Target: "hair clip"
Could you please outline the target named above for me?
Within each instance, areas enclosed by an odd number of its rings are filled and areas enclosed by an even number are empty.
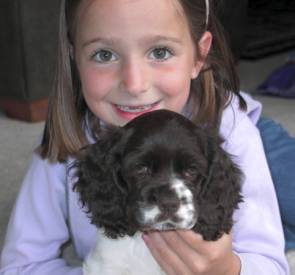
[[[208,26],[209,20],[209,11],[210,7],[209,4],[209,0],[205,0],[206,8],[206,28]]]

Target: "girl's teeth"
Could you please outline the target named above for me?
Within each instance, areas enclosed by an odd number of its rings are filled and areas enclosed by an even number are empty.
[[[134,113],[143,112],[152,108],[153,106],[153,104],[149,104],[151,105],[135,106],[130,106],[116,105],[119,110],[120,108],[120,110],[125,112]]]

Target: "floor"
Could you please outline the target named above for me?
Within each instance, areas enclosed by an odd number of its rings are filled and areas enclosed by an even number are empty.
[[[295,136],[295,99],[289,99],[267,96],[260,96],[255,94],[255,91],[258,85],[267,78],[267,77],[274,69],[279,67],[285,63],[290,53],[288,52],[255,61],[241,61],[238,67],[238,71],[240,76],[241,84],[241,90],[245,91],[251,94],[263,104],[263,115],[268,116],[274,119],[279,122],[283,125],[288,129],[289,133]]]
[[[39,123],[31,124],[14,120],[7,119],[0,109],[0,171],[1,183],[0,204],[0,208],[6,211],[0,211],[0,249],[2,246],[5,232],[10,212],[12,211],[13,204],[15,200],[16,194],[29,162],[32,150],[40,140],[44,123]],[[241,79],[241,84],[242,90],[253,93],[258,84],[274,69],[278,67],[286,61],[287,53],[256,61],[241,61],[238,68]],[[254,96],[262,102],[264,107],[263,114],[273,118],[285,126],[295,138],[295,99],[289,100],[281,98]],[[288,255],[290,264],[295,275],[295,251]]]

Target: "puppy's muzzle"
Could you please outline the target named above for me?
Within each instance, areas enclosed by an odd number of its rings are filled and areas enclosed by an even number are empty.
[[[193,202],[193,194],[181,179],[174,179],[167,185],[161,186],[157,188],[152,188],[145,193],[144,198],[139,204],[137,216],[137,220],[143,230],[151,229],[160,230],[183,229],[189,229],[193,227],[197,220],[197,210]]]

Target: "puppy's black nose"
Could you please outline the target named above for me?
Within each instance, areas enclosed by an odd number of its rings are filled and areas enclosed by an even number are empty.
[[[179,201],[175,198],[176,199],[163,199],[162,197],[162,199],[158,201],[158,206],[161,211],[162,212],[170,214],[174,214],[178,210],[180,205]]]
[[[150,204],[158,206],[158,207],[162,213],[166,213],[173,214],[178,210],[180,206],[180,202],[175,191],[171,189],[167,186],[161,186],[156,188],[152,188],[148,193],[148,201]]]
[[[178,198],[174,190],[172,190],[169,188],[165,189],[160,190],[163,192],[159,192],[157,198],[157,204],[161,212],[165,212],[167,214],[173,214],[179,209],[180,203]]]

